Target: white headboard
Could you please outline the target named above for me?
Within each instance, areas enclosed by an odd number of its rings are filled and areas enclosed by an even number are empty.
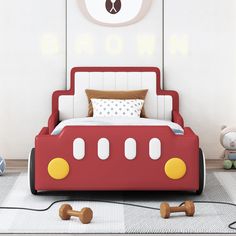
[[[111,67],[111,71],[101,71],[90,71],[91,69],[87,71],[79,71],[72,73],[73,77],[71,81],[72,86],[71,90],[74,93],[66,95],[59,95],[58,101],[59,119],[63,120],[71,118],[86,117],[88,113],[88,100],[84,89],[112,90],[128,90],[149,89],[145,101],[145,113],[148,118],[156,118],[160,119],[171,120],[172,117],[173,99],[171,95],[157,94],[157,85],[157,80],[159,83],[159,78],[157,78],[157,73],[150,69],[150,71],[142,71],[144,70],[137,71],[137,67],[134,71],[115,71]]]

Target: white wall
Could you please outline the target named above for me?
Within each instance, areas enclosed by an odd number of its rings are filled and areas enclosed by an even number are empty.
[[[169,89],[175,89],[179,91],[181,105],[180,109],[185,119],[187,125],[191,126],[200,136],[201,145],[206,153],[207,158],[218,158],[223,150],[219,142],[219,137],[220,129],[223,124],[232,124],[236,125],[236,68],[236,0],[179,0],[175,1],[169,0],[165,0],[165,87]]]
[[[0,0],[0,105],[0,154],[6,158],[27,158],[28,153],[33,146],[35,136],[46,122],[50,113],[51,105],[51,93],[56,89],[65,88],[65,0],[19,0]]]
[[[208,158],[218,158],[222,150],[219,141],[219,132],[222,124],[233,124],[236,120],[235,100],[236,76],[236,0],[164,0],[165,4],[165,61],[165,88],[178,90],[180,94],[180,109],[188,125],[192,127],[199,135],[202,146],[206,153]],[[50,112],[52,91],[65,88],[65,22],[65,0],[20,0],[0,0],[0,134],[0,154],[6,158],[27,158],[28,152],[33,145],[35,136],[46,122]],[[153,0],[153,8],[143,20],[136,24],[120,28],[109,29],[92,24],[81,16],[75,0],[68,0],[68,68],[75,66],[101,66],[105,65],[156,66],[161,67],[162,63],[161,55],[162,49],[161,34],[162,30],[161,13],[161,0]],[[154,38],[154,47],[144,48],[137,46],[137,40],[141,38],[152,44]],[[109,50],[109,40],[116,47]],[[121,50],[116,50],[117,45],[121,45]]]
[[[78,5],[79,1],[77,0],[68,0],[67,6],[68,12],[67,48],[68,74],[71,68],[75,66],[155,66],[162,68],[162,0],[153,0],[151,8],[142,20],[134,24],[121,27],[107,27],[98,25],[91,22],[84,17]]]

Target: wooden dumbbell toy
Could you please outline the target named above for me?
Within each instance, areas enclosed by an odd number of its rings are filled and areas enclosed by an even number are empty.
[[[67,204],[62,204],[59,210],[59,215],[62,220],[69,220],[71,217],[72,216],[78,217],[83,224],[87,224],[90,223],[93,217],[93,211],[89,208],[82,208],[81,211],[76,211],[72,209],[71,205]]]
[[[168,203],[167,202],[163,202],[160,206],[160,213],[162,218],[168,218],[170,217],[170,213],[179,212],[185,212],[186,216],[193,216],[195,212],[195,207],[193,201],[185,201],[183,205],[182,206],[174,207],[170,207]]]

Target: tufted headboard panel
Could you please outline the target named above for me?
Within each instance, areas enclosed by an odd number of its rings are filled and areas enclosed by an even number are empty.
[[[174,91],[166,91],[160,89],[160,72],[158,68],[150,67],[74,67],[71,72],[71,88],[67,91],[58,91],[53,94],[53,110],[59,110],[59,119],[62,120],[79,117],[86,117],[88,113],[88,102],[85,89],[112,90],[128,90],[149,89],[145,100],[145,113],[148,118],[155,118],[168,120],[172,120],[172,111],[174,110],[178,111],[178,94]]]

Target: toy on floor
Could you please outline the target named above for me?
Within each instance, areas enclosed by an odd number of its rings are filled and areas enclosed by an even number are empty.
[[[0,157],[0,177],[5,171],[6,167],[6,163],[4,159],[4,158]]]
[[[72,209],[71,205],[67,204],[62,204],[59,210],[59,216],[60,216],[62,220],[69,220],[71,217],[72,216],[78,217],[83,224],[87,224],[90,223],[93,217],[93,211],[89,208],[82,208],[82,210],[80,211],[76,211]]]
[[[162,218],[166,218],[165,219],[170,217],[170,213],[179,212],[185,212],[186,216],[193,216],[195,212],[195,206],[193,202],[194,201],[185,201],[183,205],[175,207],[170,207],[168,203],[166,202],[161,203],[160,208],[160,214]]]
[[[224,160],[224,164],[223,165],[225,169],[227,169],[236,168],[236,126],[232,127],[223,126],[221,132],[220,137],[220,141],[223,147],[225,148],[223,156]]]
[[[236,161],[228,160],[224,160],[224,169],[228,169],[227,170],[232,168],[236,168]]]

